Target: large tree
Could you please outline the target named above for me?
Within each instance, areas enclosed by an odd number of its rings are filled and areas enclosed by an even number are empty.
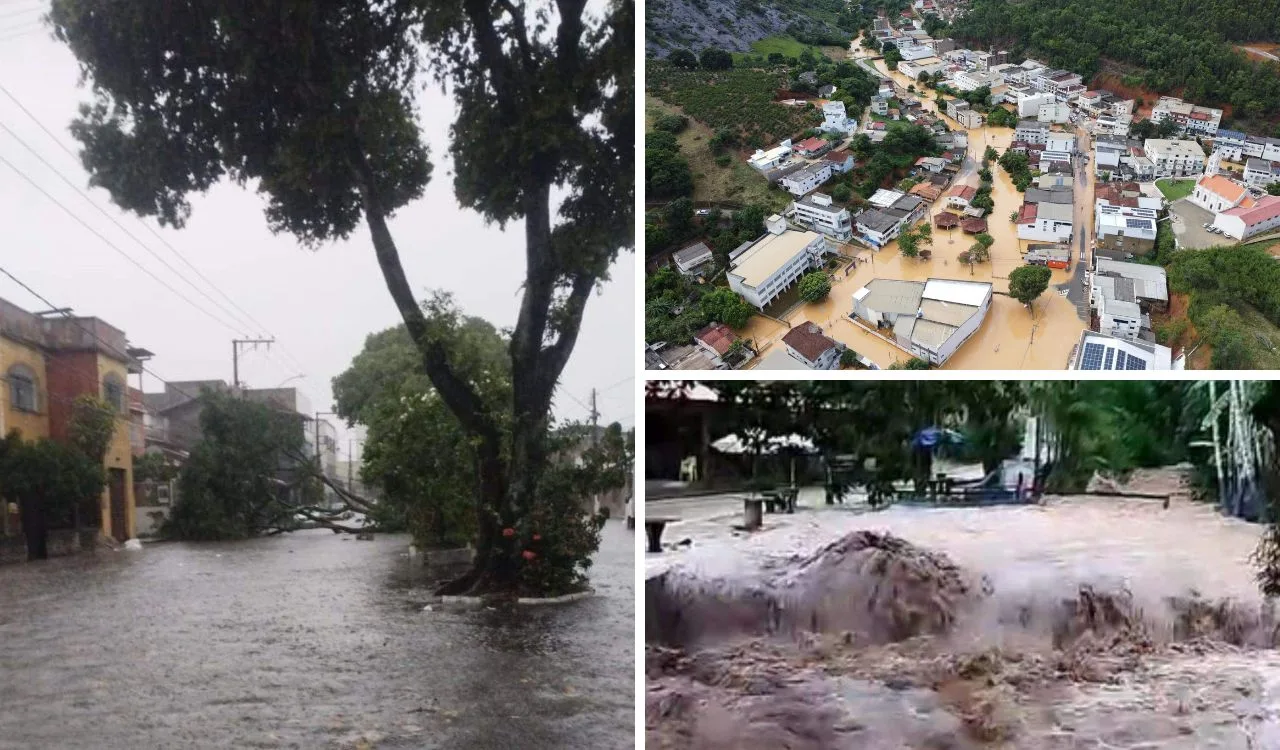
[[[499,544],[505,528],[528,534],[524,521],[540,501],[539,485],[547,460],[548,413],[556,383],[574,347],[587,301],[620,251],[634,243],[634,2],[614,0],[597,14],[586,14],[586,0],[515,2],[508,0],[393,0],[377,5],[351,0],[188,4],[180,11],[142,0],[57,0],[49,13],[57,35],[75,54],[95,97],[72,126],[93,185],[107,189],[120,206],[173,226],[183,226],[191,210],[188,198],[225,178],[254,183],[266,199],[268,226],[312,246],[347,237],[364,221],[385,281],[436,392],[475,442],[480,489],[476,565],[446,591],[510,591],[519,585],[521,557],[509,544]],[[433,170],[419,129],[415,94],[434,79],[454,95],[458,113],[449,144],[455,193],[461,205],[502,226],[524,221],[526,277],[509,348],[513,377],[510,401],[499,408],[486,404],[474,385],[458,375],[448,352],[419,307],[388,223],[395,212],[420,196]]]

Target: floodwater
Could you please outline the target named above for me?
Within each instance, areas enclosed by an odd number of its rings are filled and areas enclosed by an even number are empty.
[[[800,706],[817,704],[837,707],[833,715],[804,725],[814,738],[829,728],[834,734],[798,748],[1004,747],[1011,748],[1280,748],[1280,652],[1209,641],[1171,644],[1173,616],[1166,599],[1197,593],[1210,601],[1228,599],[1255,613],[1264,609],[1249,560],[1262,528],[1218,515],[1208,507],[1182,500],[1163,510],[1159,501],[1055,497],[1048,505],[953,509],[894,507],[874,514],[834,510],[773,519],[774,529],[742,539],[700,538],[661,567],[702,582],[707,591],[750,591],[787,562],[858,529],[887,531],[925,549],[942,552],[967,571],[987,577],[994,592],[981,611],[964,615],[942,649],[952,657],[989,652],[1004,660],[998,681],[965,685],[980,692],[983,720],[1001,726],[999,741],[972,743],[956,736],[962,720],[972,731],[974,719],[945,687],[930,690],[923,646],[876,648],[841,645],[838,639],[715,650],[693,657],[694,667],[727,669],[730,676],[711,683],[696,676],[649,677],[649,736],[655,747],[679,747],[677,725],[689,716],[662,710],[664,706],[713,706],[692,721],[693,733],[734,734],[738,747],[767,747],[748,738],[772,731],[801,732]],[[1082,583],[1103,591],[1128,591],[1154,641],[1110,653],[1107,645],[1080,660],[1054,649],[1051,634],[1025,630],[995,614],[1072,599]],[[1083,677],[1065,669],[1070,662],[1106,665],[1103,677]],[[761,685],[763,680],[779,689],[736,691],[733,685]],[[1009,672],[1039,675],[1034,679],[1001,681]],[[940,734],[952,737],[950,743],[930,744]]]
[[[423,607],[431,592],[419,566],[406,559],[407,536],[382,534],[370,543],[319,529],[246,542],[150,545],[140,552],[107,552],[0,569],[0,748],[577,748],[634,747],[634,533],[610,520],[591,571],[595,597],[568,604],[503,609]]]
[[[932,251],[931,260],[904,258],[895,240],[877,252],[848,244],[845,249],[859,257],[848,276],[837,275],[828,298],[821,303],[801,305],[787,319],[792,326],[807,320],[820,324],[826,333],[883,368],[910,359],[910,355],[876,333],[851,320],[852,294],[875,277],[922,281],[932,277],[993,282],[994,291],[1007,293],[1009,272],[1024,264],[1022,256],[1029,242],[1018,239],[1015,224],[1008,219],[1023,204],[1023,197],[1000,166],[992,163],[994,210],[988,214],[988,232],[994,239],[989,262],[969,267],[958,262],[957,256],[973,244],[973,238],[960,230],[934,230],[933,240],[923,247]],[[1086,323],[1080,319],[1074,304],[1058,293],[1056,286],[1070,282],[1080,259],[1080,232],[1086,233],[1085,248],[1092,228],[1092,190],[1077,182],[1076,234],[1073,238],[1073,265],[1067,270],[1054,270],[1049,287],[1030,309],[1004,294],[996,294],[982,327],[944,364],[943,369],[1064,369]],[[953,184],[977,185],[980,162],[987,145],[1003,152],[1013,140],[1013,129],[984,127],[969,130],[969,154]],[[763,354],[785,334],[788,328],[761,316],[754,316],[742,335],[754,340]],[[882,59],[873,64],[904,88],[914,83],[896,71],[888,71]],[[919,97],[925,109],[938,113],[932,90]],[[930,217],[946,210],[945,201],[941,199],[930,208]],[[953,130],[966,130],[943,114],[943,118]],[[856,56],[863,57],[867,52],[856,46]]]

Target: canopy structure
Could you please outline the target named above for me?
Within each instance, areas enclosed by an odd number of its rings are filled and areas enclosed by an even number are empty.
[[[911,442],[913,448],[917,449],[932,450],[943,445],[959,445],[965,442],[962,434],[954,430],[935,427],[929,427],[921,430],[914,435]]]
[[[961,220],[959,215],[945,211],[938,214],[934,217],[935,226],[946,229],[953,228],[959,224]]]

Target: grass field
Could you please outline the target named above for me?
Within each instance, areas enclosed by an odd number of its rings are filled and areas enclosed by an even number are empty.
[[[1157,180],[1156,185],[1166,199],[1172,202],[1190,195],[1194,188],[1196,183],[1194,179],[1177,180],[1167,179]]]
[[[694,181],[693,201],[703,202],[764,205],[771,211],[782,211],[789,202],[789,197],[785,192],[770,189],[767,180],[758,172],[746,164],[741,154],[730,151],[731,161],[728,167],[718,166],[707,144],[712,134],[710,128],[691,118],[688,127],[677,136],[682,155],[689,162]],[[655,118],[663,114],[682,114],[679,110],[650,95],[646,95],[646,130],[650,129]]]
[[[798,58],[805,49],[809,49],[816,55],[823,55],[834,60],[844,60],[847,56],[847,52],[844,48],[827,46],[817,47],[806,45],[786,35],[776,35],[752,42],[750,53],[733,53],[735,64],[739,64],[747,54],[758,55],[766,57],[772,53],[780,53],[785,57],[793,57]]]

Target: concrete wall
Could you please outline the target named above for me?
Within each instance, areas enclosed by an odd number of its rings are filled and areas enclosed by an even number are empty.
[[[95,548],[96,530],[81,532],[78,536],[75,530],[50,530],[48,534],[48,553],[51,558],[71,555],[84,551],[90,551]],[[0,564],[25,562],[27,558],[26,539],[22,534],[0,538]]]

